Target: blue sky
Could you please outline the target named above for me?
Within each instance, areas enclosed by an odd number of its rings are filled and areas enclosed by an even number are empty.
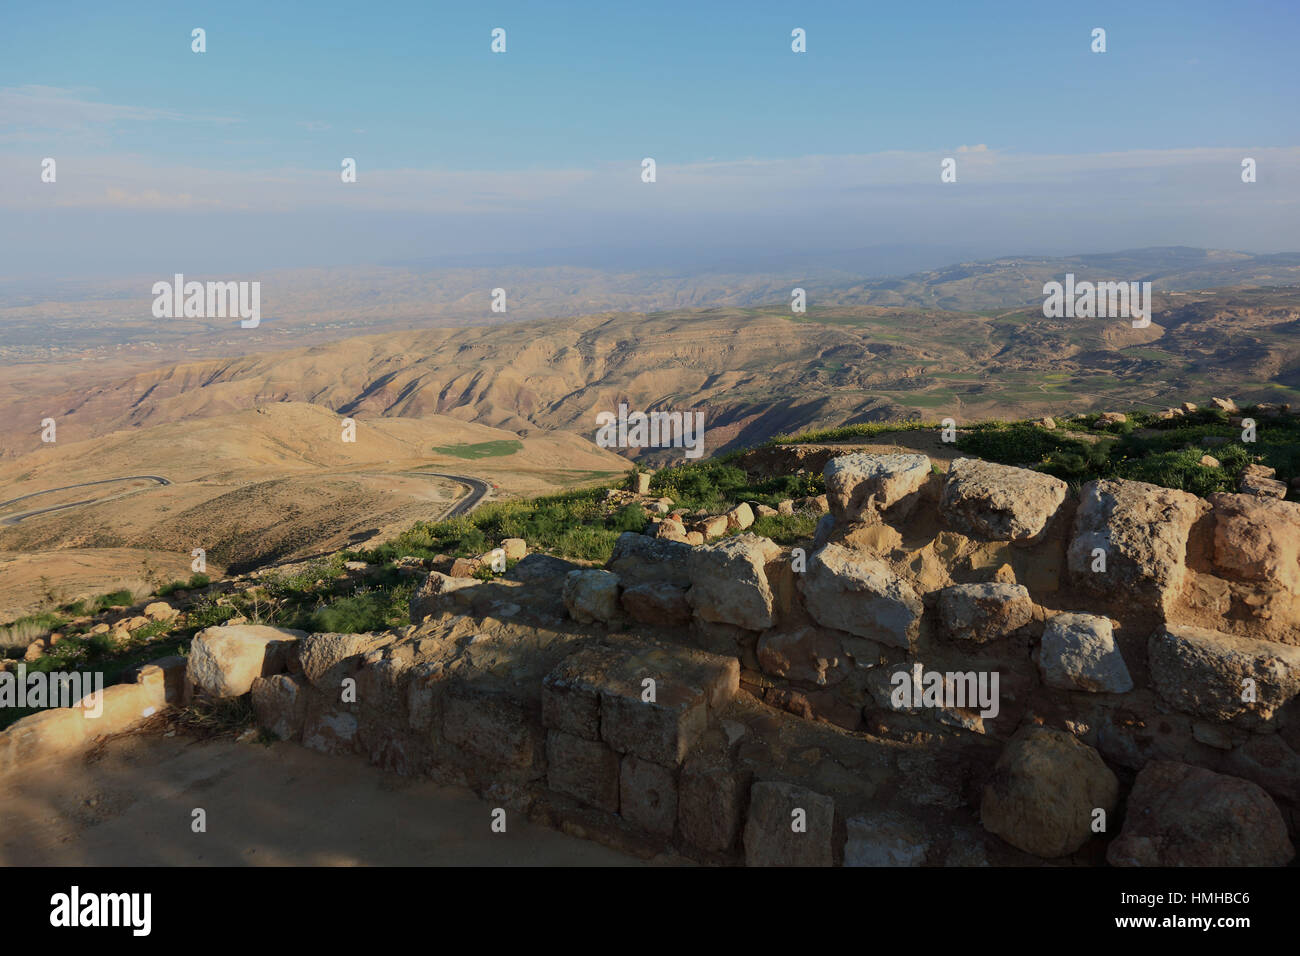
[[[980,253],[1087,251],[1167,243],[1291,249],[1297,199],[1300,4],[1281,2],[1037,3],[426,3],[70,3],[6,6],[0,32],[0,175],[19,186],[0,200],[13,229],[0,230],[0,257],[35,267],[58,247],[67,271],[104,269],[151,268],[179,247],[215,263],[292,265],[556,247],[669,247],[743,256],[748,248],[904,244],[967,247]],[[1242,155],[1265,155],[1254,192],[1241,193],[1234,169]],[[43,190],[30,174],[44,155],[59,158],[59,183]],[[945,155],[959,158],[959,184],[939,187],[936,164]],[[660,182],[646,188],[637,178],[644,155],[660,163]],[[358,159],[359,183],[337,184],[343,156]],[[207,29],[207,53],[190,52],[190,29]],[[489,52],[493,27],[507,29],[507,53]],[[1105,55],[1088,49],[1094,26],[1108,31]],[[808,53],[789,50],[793,27],[807,30]],[[1059,197],[1059,214],[1080,217],[1065,234],[1049,213]],[[367,247],[340,255],[336,240],[351,235]]]

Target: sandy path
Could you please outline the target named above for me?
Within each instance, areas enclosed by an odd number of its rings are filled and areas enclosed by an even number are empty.
[[[330,757],[287,743],[263,744],[175,737],[138,736],[111,741],[98,759],[0,779],[0,865],[302,865],[325,866],[383,865],[638,865],[642,862],[601,846],[527,823],[519,814],[508,814],[506,834],[490,831],[491,806],[470,792],[388,774],[356,758]],[[196,806],[207,810],[207,833],[191,832],[191,813]]]

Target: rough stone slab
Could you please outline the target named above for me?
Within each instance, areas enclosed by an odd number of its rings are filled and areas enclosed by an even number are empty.
[[[357,738],[358,724],[356,716],[346,705],[328,700],[321,692],[309,691],[302,733],[302,746],[324,753],[337,755],[357,752],[359,743]]]
[[[252,702],[259,726],[285,741],[297,741],[301,738],[306,718],[308,693],[305,681],[291,675],[283,674],[255,680],[252,687]]]
[[[254,679],[279,672],[285,669],[287,645],[306,636],[304,632],[258,625],[237,625],[205,628],[197,634],[191,644],[187,666],[187,680],[204,693],[217,698],[239,697],[249,692]]]
[[[678,588],[690,588],[690,577],[686,572],[686,555],[690,554],[690,545],[664,537],[652,537],[625,530],[614,543],[614,551],[604,565],[629,587],[639,584],[670,584]],[[685,527],[680,531],[685,538]]]
[[[1300,593],[1300,503],[1283,501],[1249,495],[1213,494],[1208,499],[1213,510],[1213,558],[1216,571],[1225,577],[1239,580],[1274,584],[1293,593]]]
[[[1173,761],[1153,760],[1141,769],[1130,794],[1122,832],[1108,848],[1107,861],[1114,866],[1284,866],[1296,856],[1283,817],[1267,793],[1253,782]]]
[[[842,522],[871,520],[922,488],[931,474],[931,463],[928,457],[918,454],[876,454],[855,453],[830,459],[823,470],[827,501],[833,518]]]
[[[975,459],[956,459],[950,465],[940,502],[940,510],[951,527],[974,536],[1021,545],[1033,544],[1042,538],[1050,521],[1064,502],[1068,487],[1064,481],[1042,473]]]
[[[545,747],[544,729],[520,699],[503,692],[477,688],[458,682],[451,682],[444,694],[443,736],[448,743],[501,766],[540,772],[543,767]]]
[[[769,539],[750,534],[743,534],[691,549],[686,563],[691,585],[687,595],[696,615],[707,621],[731,624],[753,630],[763,630],[773,625],[773,594],[765,573],[765,565],[780,555],[780,548]]]
[[[833,844],[835,805],[832,798],[792,784],[764,781],[752,784],[748,818],[743,832],[746,866],[832,866],[834,861]],[[795,810],[803,810],[804,829],[801,833],[794,830]]]
[[[619,811],[620,785],[620,761],[618,755],[602,742],[588,740],[559,731],[551,730],[547,736],[547,784],[551,789],[574,797],[586,804],[612,813]]]
[[[951,586],[940,590],[938,608],[944,629],[952,638],[978,643],[985,643],[1005,636],[1029,623],[1033,617],[1034,602],[1027,588],[1017,584],[1001,583],[978,583]]]
[[[1039,664],[1045,685],[1053,688],[1101,693],[1124,693],[1133,689],[1133,682],[1120,652],[1114,641],[1112,624],[1108,618],[1093,615],[1066,613],[1054,616],[1047,621],[1039,648]]]
[[[923,865],[931,840],[922,825],[917,821],[896,813],[854,816],[848,820],[843,865],[847,867],[914,867]]]
[[[589,740],[600,740],[600,702],[601,688],[611,679],[618,680],[617,673],[623,663],[624,655],[612,648],[603,645],[584,649],[565,658],[543,679],[541,699],[543,724],[547,727]]]
[[[634,621],[661,628],[686,627],[690,623],[692,611],[684,588],[660,581],[629,586],[621,593],[622,610]]]
[[[1251,727],[1270,719],[1275,711],[1300,692],[1300,648],[1275,643],[1232,636],[1204,628],[1167,624],[1153,635],[1148,642],[1148,664],[1153,687],[1170,706],[1189,714]],[[1242,699],[1248,685],[1247,680],[1253,681],[1255,702]]]
[[[619,777],[620,813],[628,822],[648,832],[669,837],[673,834],[677,815],[678,796],[674,770],[629,754],[623,758]]]
[[[684,765],[681,773],[678,804],[678,822],[682,836],[688,844],[710,852],[729,853],[735,848],[741,829],[745,804],[750,787],[750,774],[726,767],[713,766],[693,759]]]
[[[898,577],[884,561],[872,555],[855,552],[834,544],[828,544],[813,555],[799,582],[808,612],[819,624],[895,647],[909,648],[917,633],[923,608],[922,601],[910,585]]]
[[[624,690],[602,692],[600,708],[602,739],[621,754],[631,753],[665,766],[677,766],[685,757],[690,748],[707,727],[708,715],[707,697],[704,691],[678,684],[661,682],[656,689],[656,699],[652,702],[642,701],[639,690],[631,694]]]
[[[607,623],[620,617],[619,590],[619,578],[611,572],[598,569],[581,569],[569,572],[565,577],[562,593],[565,606],[572,618],[581,623],[603,622]]]
[[[314,687],[333,699],[339,699],[344,678],[354,677],[360,669],[365,655],[375,649],[392,642],[393,638],[373,634],[331,633],[315,633],[301,639],[297,650],[303,674]]]
[[[1195,495],[1146,483],[1126,480],[1100,480],[1084,484],[1067,555],[1069,571],[1075,582],[1095,592],[1105,594],[1117,601],[1138,601],[1166,611],[1175,601],[1186,577],[1186,554],[1189,531],[1208,506]],[[1093,571],[1095,550],[1105,555],[1105,571]]]

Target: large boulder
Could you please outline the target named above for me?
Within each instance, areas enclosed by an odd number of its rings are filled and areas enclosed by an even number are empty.
[[[764,630],[773,625],[773,595],[765,570],[767,563],[776,559],[781,553],[780,548],[769,539],[751,534],[744,534],[692,549],[687,559],[687,567],[691,583],[687,596],[696,616],[707,622],[731,624],[751,630]]]
[[[692,549],[684,540],[684,535],[678,540],[666,537],[652,537],[632,532],[623,532],[616,541],[611,556],[604,567],[617,575],[625,587],[655,583],[666,583],[683,589],[691,585],[686,563]]]
[[[1114,640],[1111,621],[1107,618],[1087,614],[1065,613],[1054,616],[1047,621],[1039,647],[1039,664],[1045,685],[1053,688],[1105,693],[1124,693],[1133,689],[1133,682],[1122,656]]]
[[[1196,626],[1166,625],[1153,634],[1148,643],[1148,662],[1153,688],[1171,706],[1186,713],[1252,728],[1272,718],[1275,711],[1300,692],[1300,648],[1265,641],[1236,637]]]
[[[855,552],[835,544],[827,544],[813,555],[799,583],[808,612],[819,624],[896,647],[909,648],[918,631],[923,608],[922,601],[910,584],[898,577],[886,562],[871,555]]]
[[[1132,599],[1161,611],[1167,611],[1178,596],[1186,575],[1186,555],[1189,530],[1208,506],[1199,498],[1188,493],[1141,482],[1109,479],[1085,483],[1068,552],[1068,567],[1075,582],[1095,592],[1104,593],[1116,599]],[[1097,551],[1104,557],[1104,571],[1097,561]]]
[[[921,488],[932,472],[929,457],[917,454],[875,454],[855,453],[831,459],[824,468],[827,501],[832,515],[839,521],[873,520],[878,514],[906,499]]]
[[[306,636],[302,631],[258,625],[235,625],[205,628],[197,634],[191,644],[187,665],[187,680],[200,691],[212,697],[223,698],[239,697],[249,692],[255,679],[281,672],[286,668],[289,645]]]
[[[939,594],[938,607],[944,628],[949,635],[957,639],[980,643],[984,643],[1004,636],[1028,624],[1033,618],[1034,603],[1028,590],[1021,585],[995,582],[957,585],[942,589]]]
[[[1139,772],[1129,798],[1123,829],[1107,849],[1107,860],[1113,866],[1283,866],[1296,856],[1282,815],[1268,794],[1253,782],[1173,761],[1151,760]]]
[[[569,572],[565,577],[562,596],[571,618],[581,623],[601,622],[607,623],[619,617],[620,613],[618,576],[612,572],[596,569],[582,569]]]
[[[1064,481],[1042,473],[975,459],[957,459],[951,463],[939,506],[949,526],[964,533],[996,541],[1007,541],[1019,545],[1032,545],[1044,536],[1049,522],[1064,502],[1068,487]]]
[[[980,814],[983,827],[1017,848],[1043,858],[1063,857],[1081,848],[1091,836],[1094,810],[1100,809],[1110,816],[1118,800],[1118,781],[1095,750],[1062,731],[1032,725],[1017,732],[1004,749],[983,792]]]
[[[1293,593],[1300,593],[1300,504],[1246,494],[1213,494],[1208,499],[1213,510],[1213,559],[1216,570],[1225,577],[1247,581],[1272,583]]]

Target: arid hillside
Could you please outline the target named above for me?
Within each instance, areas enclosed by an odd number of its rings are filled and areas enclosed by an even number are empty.
[[[88,389],[78,387],[42,399],[39,413],[30,396],[3,409],[9,421],[30,421],[30,429],[8,436],[6,454],[30,450],[39,442],[38,421],[48,415],[59,422],[60,439],[85,440],[114,431],[211,418],[283,401],[308,402],[363,421],[444,416],[525,435],[558,428],[592,439],[597,412],[615,410],[621,400],[641,410],[698,410],[706,413],[708,451],[760,442],[774,434],[862,421],[951,416],[960,422],[1098,409],[1109,404],[1160,407],[1225,391],[1249,400],[1289,401],[1300,386],[1300,292],[1290,288],[1158,294],[1151,327],[1136,330],[1127,319],[1045,319],[1040,307],[980,313],[864,307],[817,308],[798,316],[785,309],[716,309],[643,315],[618,313],[487,328],[443,329],[361,336],[326,345],[226,360],[204,360],[157,368]]]
[[[246,567],[275,559],[309,555],[375,539],[418,520],[438,518],[469,491],[464,484],[442,476],[467,474],[497,486],[493,495],[538,495],[617,475],[625,468],[623,460],[574,435],[556,431],[518,439],[514,434],[440,415],[357,422],[354,442],[343,441],[342,417],[316,404],[284,402],[137,428],[116,430],[94,439],[60,440],[0,466],[0,554],[6,583],[0,589],[0,618],[46,603],[51,587],[65,600],[144,582],[151,576],[169,579],[187,576],[191,550],[202,547],[213,569]]]

